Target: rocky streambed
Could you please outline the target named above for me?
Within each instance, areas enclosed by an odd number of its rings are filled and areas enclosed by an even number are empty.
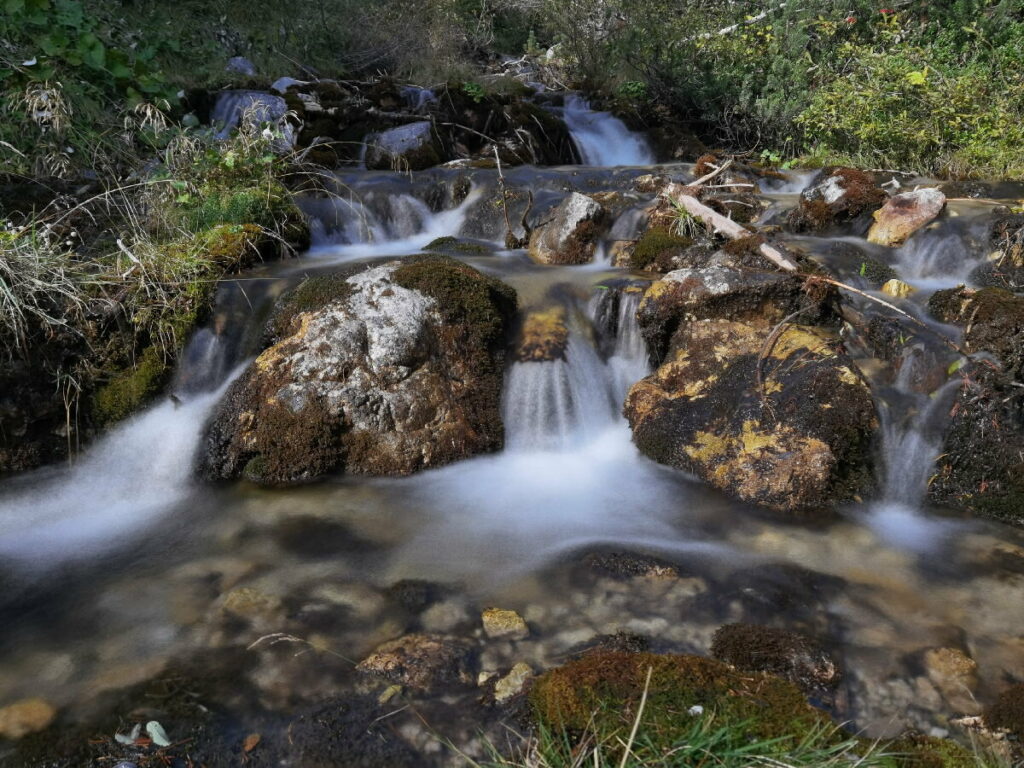
[[[786,175],[708,156],[694,166],[451,168],[338,171],[328,189],[296,199],[310,221],[313,245],[299,261],[266,263],[221,284],[213,320],[188,345],[169,397],[107,434],[77,467],[10,478],[0,496],[0,611],[7,623],[0,644],[0,758],[15,766],[112,764],[458,765],[518,746],[508,735],[541,724],[578,730],[599,688],[614,702],[635,701],[649,667],[669,706],[755,721],[763,734],[787,736],[831,719],[874,737],[897,737],[926,764],[976,736],[1013,759],[1021,736],[1013,714],[1024,669],[1024,539],[1021,535],[1021,360],[1024,302],[1018,295],[1024,220],[1009,207],[1017,191],[995,185],[964,192],[927,179],[887,178],[845,168]],[[688,192],[702,205],[750,229],[736,238],[714,234],[681,208],[672,190],[712,173],[716,178]],[[337,123],[352,93],[327,106],[322,92],[316,104]],[[797,268],[785,273],[765,256],[765,245],[785,254]],[[281,98],[302,101],[307,126],[317,109],[289,85]]]

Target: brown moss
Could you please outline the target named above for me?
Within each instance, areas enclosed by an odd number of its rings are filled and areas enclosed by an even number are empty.
[[[886,751],[896,755],[896,764],[901,768],[976,768],[981,764],[972,752],[953,741],[929,736],[919,733],[910,733],[885,746]]]
[[[695,163],[693,171],[695,177],[700,178],[714,171],[720,166],[722,161],[715,154],[707,153],[700,156]]]

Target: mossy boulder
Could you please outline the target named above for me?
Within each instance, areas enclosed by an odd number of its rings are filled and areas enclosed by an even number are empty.
[[[245,478],[271,486],[306,481],[337,470],[370,475],[406,474],[503,447],[500,400],[507,329],[516,304],[514,291],[464,264],[444,257],[425,256],[377,266],[346,276],[310,280],[284,299],[267,327],[270,345],[229,389],[207,432],[200,470],[209,479]]]
[[[602,742],[613,743],[616,734],[624,741],[628,736],[646,686],[647,696],[642,725],[646,742],[653,743],[661,755],[678,744],[680,738],[691,731],[694,717],[715,717],[717,725],[739,728],[751,738],[779,740],[780,744],[796,745],[811,732],[834,727],[826,714],[810,706],[798,688],[791,683],[764,673],[740,672],[722,662],[698,656],[595,650],[561,667],[548,671],[534,681],[529,697],[536,720],[547,728],[579,735],[596,732]]]
[[[606,209],[595,200],[577,192],[572,192],[547,216],[545,221],[532,232],[529,243],[529,254],[538,263],[558,265],[574,265],[587,263],[593,260],[599,238],[608,225]]]
[[[712,485],[747,502],[794,514],[821,511],[864,492],[871,485],[872,441],[878,424],[871,392],[832,330],[819,326],[778,324],[804,301],[808,316],[827,317],[829,310],[784,282],[795,278],[766,273],[755,278],[733,269],[674,272],[648,289],[637,316],[654,358],[662,362],[655,372],[633,386],[624,405],[637,447],[652,460],[694,473]]]
[[[677,261],[684,251],[695,243],[692,239],[679,236],[667,230],[656,228],[652,228],[645,231],[630,249],[623,265],[632,269],[653,271],[665,273],[681,266]]]
[[[794,231],[821,231],[840,223],[857,219],[881,207],[887,198],[885,191],[878,187],[870,174],[853,168],[838,167],[825,170],[820,183],[806,190],[801,194],[798,206],[789,215],[788,224]]]

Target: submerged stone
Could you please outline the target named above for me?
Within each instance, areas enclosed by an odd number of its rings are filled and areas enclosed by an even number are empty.
[[[56,716],[56,709],[48,702],[41,698],[31,698],[21,700],[0,709],[0,737],[13,740],[18,740],[30,734],[44,730],[51,724]]]
[[[524,619],[516,611],[494,608],[487,608],[482,614],[481,618],[484,631],[487,636],[492,639],[503,639],[520,640],[529,636],[530,631]]]
[[[710,652],[714,657],[731,664],[742,670],[766,672],[778,675],[800,686],[802,690],[809,691],[835,688],[840,682],[841,674],[838,666],[813,638],[787,630],[751,624],[736,623],[723,626],[715,632]]]
[[[357,670],[380,676],[387,680],[427,692],[435,692],[451,687],[461,687],[473,685],[476,679],[477,655],[475,649],[469,641],[456,637],[427,634],[411,634],[383,644],[374,650],[372,654],[357,665]]]

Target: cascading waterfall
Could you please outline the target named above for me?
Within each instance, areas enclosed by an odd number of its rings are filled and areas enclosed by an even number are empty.
[[[983,220],[973,224],[958,218],[950,218],[941,220],[923,231],[917,233],[898,249],[896,256],[896,266],[904,280],[924,288],[940,288],[951,287],[966,282],[972,270],[983,260],[985,253],[983,245],[987,226]]]
[[[623,122],[610,113],[591,110],[589,104],[580,96],[574,94],[566,97],[565,104],[562,114],[584,165],[607,167],[652,165],[656,160],[644,137],[640,134],[629,130]]]

